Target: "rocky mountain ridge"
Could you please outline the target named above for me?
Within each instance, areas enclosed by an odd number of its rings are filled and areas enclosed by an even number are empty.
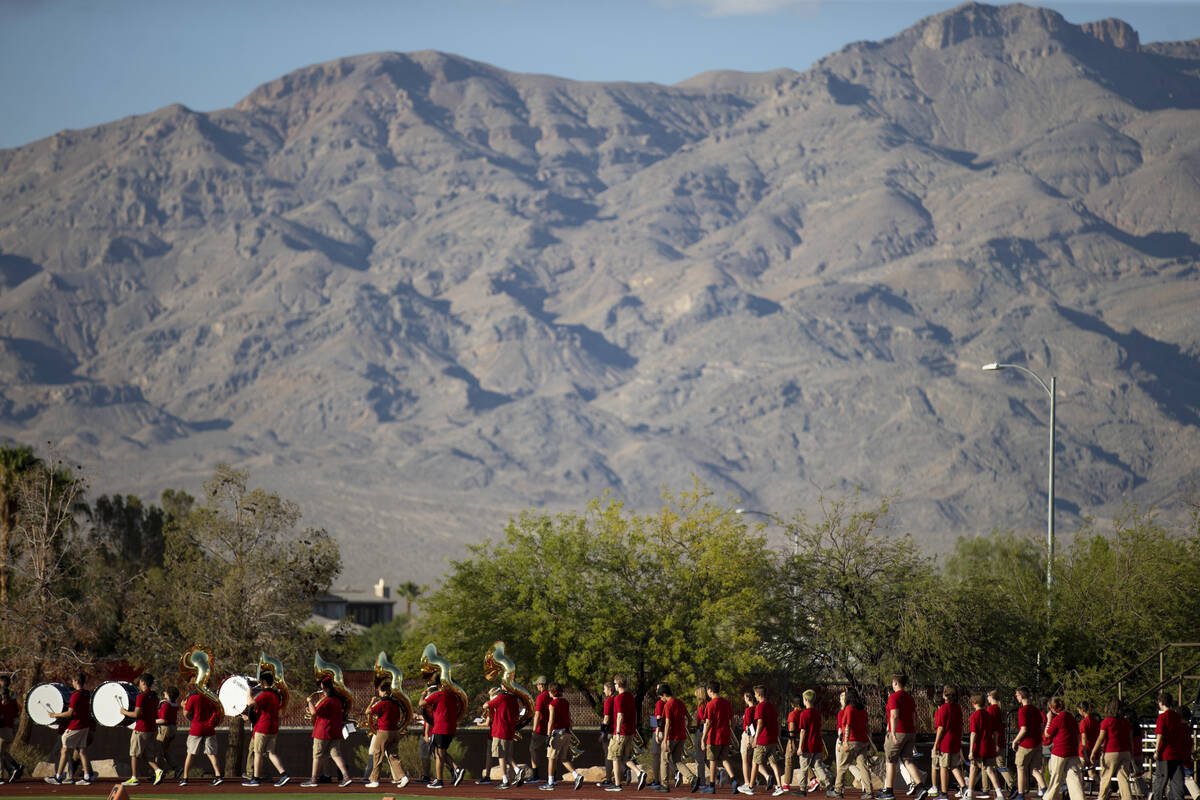
[[[969,4],[922,21],[887,41],[853,43],[802,72],[706,73],[678,85],[585,83],[508,71],[438,52],[370,54],[303,68],[257,89],[231,109],[202,114],[177,106],[0,152],[0,435],[31,442],[52,439],[91,468],[97,490],[153,494],[170,485],[195,490],[216,461],[232,461],[291,497],[342,539],[348,579],[432,580],[470,542],[499,534],[506,515],[522,507],[573,508],[607,490],[641,510],[697,479],[754,507],[784,512],[812,502],[822,487],[900,493],[897,524],[934,550],[996,526],[1038,529],[1045,507],[1046,400],[1031,382],[978,371],[984,361],[1007,360],[1059,378],[1058,510],[1061,531],[1132,501],[1175,508],[1200,476],[1195,457],[1200,406],[1200,280],[1200,42],[1145,44],[1119,19],[1074,26],[1049,9]]]

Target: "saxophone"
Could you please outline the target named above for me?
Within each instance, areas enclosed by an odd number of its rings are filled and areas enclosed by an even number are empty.
[[[212,671],[212,655],[206,646],[197,644],[192,647],[181,657],[179,669],[181,681],[195,686],[197,691],[222,709],[224,709],[217,694],[207,687],[207,683]]]
[[[377,682],[385,679],[389,681],[392,687],[391,696],[403,710],[398,730],[406,731],[412,722],[414,711],[411,700],[402,687],[403,673],[389,659],[385,650],[378,654],[374,668],[375,678]],[[368,719],[368,730],[373,735],[377,729],[376,722],[373,716]]]
[[[327,679],[332,680],[334,693],[342,702],[346,722],[352,724],[356,721],[349,715],[353,704],[353,696],[345,686],[341,667],[331,662],[326,662],[316,650],[314,658],[314,677],[318,685]],[[308,698],[315,701],[316,696],[323,693],[320,689]],[[310,722],[314,716],[306,711],[304,718]]]
[[[282,662],[269,656],[264,651],[260,656],[260,660],[256,677],[260,684],[262,675],[269,672],[274,678],[273,688],[278,692],[280,699],[280,713],[288,706],[290,699],[290,691],[284,679],[284,671]]]
[[[458,722],[461,723],[466,717],[468,713],[468,699],[464,690],[453,682],[451,672],[452,668],[450,662],[438,654],[436,646],[432,643],[428,643],[424,649],[422,656],[421,674],[427,683],[437,676],[439,680],[441,689],[453,693],[457,697],[460,707]]]
[[[497,641],[494,645],[492,651],[485,654],[484,661],[484,675],[489,681],[500,677],[502,687],[509,693],[517,697],[523,709],[519,718],[518,729],[533,721],[534,702],[528,691],[514,682],[516,667],[514,662],[506,656],[504,641]]]

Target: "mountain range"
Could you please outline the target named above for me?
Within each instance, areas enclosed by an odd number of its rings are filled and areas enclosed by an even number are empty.
[[[435,581],[445,567],[523,508],[575,509],[604,492],[646,512],[695,479],[733,503],[784,514],[860,486],[865,500],[897,492],[892,523],[934,553],[996,527],[1038,531],[1045,523],[1048,397],[1019,372],[983,373],[984,362],[1016,363],[1057,382],[1057,520],[1061,533],[1134,502],[1178,513],[1200,476],[1200,41],[1146,44],[1120,19],[1075,25],[1046,8],[968,4],[926,19],[884,41],[852,43],[803,71],[707,72],[676,85],[584,82],[512,72],[439,51],[365,54],[303,68],[259,87],[232,108],[202,114],[180,105],[0,151],[0,437],[56,447],[86,467],[94,490],[154,496],[169,486],[196,492],[216,462],[229,461],[300,504],[308,521],[340,537],[347,582]]]

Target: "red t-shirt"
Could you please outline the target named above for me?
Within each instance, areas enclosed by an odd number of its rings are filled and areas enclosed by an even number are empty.
[[[1101,721],[1100,730],[1106,732],[1104,747],[1104,753],[1121,752],[1131,752],[1131,733],[1129,721],[1122,717],[1108,717]]]
[[[253,727],[253,732],[269,735],[279,733],[280,697],[273,691],[264,689],[254,698],[253,703],[260,713]]]
[[[560,696],[551,698],[550,705],[554,712],[554,726],[552,730],[570,730],[572,726],[571,724],[570,709],[569,703],[566,698]],[[549,720],[549,712],[547,712],[547,720]]]
[[[383,697],[378,699],[370,709],[376,720],[376,729],[382,731],[393,731],[398,729],[401,713],[399,704],[392,697]]]
[[[133,727],[134,731],[149,732],[154,732],[157,728],[156,720],[157,710],[155,703],[158,697],[152,692],[141,692],[135,697],[134,710],[136,714]]]
[[[754,708],[754,720],[756,724],[756,735],[755,744],[759,746],[777,744],[779,737],[779,729],[778,714],[774,705],[768,701],[763,701],[756,704]]]
[[[549,708],[551,697],[549,691],[543,691],[536,696],[534,704],[534,712],[537,717],[537,723],[534,727],[534,732],[538,734],[545,735],[547,731],[546,727]],[[500,737],[503,738],[512,738],[510,737]]]
[[[178,704],[173,704],[166,700],[162,700],[158,706],[157,719],[162,720],[164,725],[176,725],[178,716]]]
[[[313,739],[322,740],[340,740],[344,738],[344,711],[341,699],[335,696],[325,696],[316,704],[313,716]]]
[[[708,701],[701,701],[696,710],[696,722],[698,730],[702,726],[707,717],[707,707]]]
[[[847,707],[846,721],[847,741],[854,742],[865,743],[870,742],[867,711],[864,709],[858,709],[851,707]]]
[[[1022,705],[1017,712],[1018,728],[1025,728],[1026,735],[1017,742],[1019,747],[1029,749],[1040,746],[1041,739],[1039,734],[1045,722],[1045,718],[1037,707],[1031,703]]]
[[[1070,712],[1063,711],[1054,715],[1046,727],[1043,737],[1043,744],[1051,745],[1051,755],[1065,758],[1077,756],[1079,751],[1079,730],[1076,720]]]
[[[426,698],[425,707],[430,713],[433,719],[431,734],[452,735],[456,732],[460,710],[458,696],[443,689],[433,693]]]
[[[961,743],[963,724],[961,707],[956,703],[944,702],[938,709],[935,715],[934,724],[935,730],[940,727],[944,730],[938,742],[938,752],[947,753],[961,752]]]
[[[664,704],[664,718],[669,722],[668,731],[668,740],[673,741],[681,741],[687,738],[686,718],[687,712],[683,702],[677,698],[671,697]]]
[[[730,722],[732,718],[732,707],[730,701],[723,697],[716,697],[709,700],[705,707],[705,718],[708,723],[708,731],[706,737],[706,744],[719,746],[732,744],[732,732],[730,726]]]
[[[662,728],[662,723],[664,704],[664,700],[658,699],[655,704],[653,714],[654,719],[653,722],[653,727],[660,729]]]
[[[491,727],[490,734],[494,739],[510,740],[514,738],[519,707],[519,701],[515,695],[502,692],[491,699],[485,707],[491,711]]]
[[[10,697],[8,700],[0,702],[0,728],[13,728],[19,712],[19,708],[15,698]]]
[[[211,736],[215,734],[216,725],[219,720],[216,705],[207,697],[199,693],[195,693],[188,698],[184,707],[186,712],[190,719],[189,736]]]
[[[91,697],[90,693],[76,690],[72,694],[69,702],[68,709],[71,713],[66,730],[79,730],[88,729],[91,725],[90,701]]]
[[[915,702],[908,692],[901,690],[889,695],[885,711],[885,718],[887,722],[887,730],[897,733],[915,733]],[[891,712],[895,708],[898,712],[894,729],[891,725]]]
[[[974,746],[971,754],[973,758],[995,758],[998,751],[993,717],[984,710],[980,709],[973,712],[969,720],[969,731],[974,734]]]
[[[742,726],[743,731],[747,731],[752,724],[755,718],[754,713],[757,703],[756,705],[752,705],[745,708],[743,713]]]
[[[1079,755],[1085,758],[1092,750],[1098,737],[1100,726],[1100,717],[1090,713],[1083,716],[1079,722],[1079,736],[1080,740]]]
[[[1161,712],[1158,716],[1156,724],[1156,733],[1161,743],[1161,758],[1165,761],[1184,761],[1190,753],[1189,732],[1184,724],[1180,715],[1174,708]]]
[[[620,715],[620,727],[615,729],[615,734],[631,736],[636,730],[636,704],[633,694],[626,689],[615,696],[613,707],[614,727],[616,723],[616,717]]]
[[[608,717],[607,725],[602,724],[602,728],[609,734],[613,733],[615,722],[613,707],[614,696],[609,696],[604,698],[602,709],[604,716]]]
[[[797,724],[797,730],[802,730],[806,733],[800,744],[800,751],[807,754],[814,754],[823,752],[823,744],[821,735],[822,719],[820,712],[815,708],[806,708],[800,712]]]
[[[991,719],[994,733],[998,741],[1005,736],[1005,715],[1003,710],[999,704],[988,704],[984,709]]]
[[[798,737],[800,729],[799,723],[803,710],[798,708],[793,708],[788,714],[786,718],[786,723],[788,730],[788,736],[793,739]]]

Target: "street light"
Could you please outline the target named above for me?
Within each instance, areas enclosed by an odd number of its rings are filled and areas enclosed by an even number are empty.
[[[734,513],[739,515],[750,514],[754,514],[762,516],[770,522],[774,522],[784,528],[790,534],[793,541],[793,555],[798,557],[799,551],[799,532],[794,530],[789,526],[785,526],[772,514],[763,511],[738,507],[734,509]]]
[[[1015,369],[1025,373],[1034,379],[1049,395],[1050,403],[1049,425],[1050,441],[1048,461],[1049,465],[1047,525],[1047,542],[1048,554],[1046,572],[1046,586],[1049,591],[1053,583],[1053,572],[1055,537],[1054,532],[1054,509],[1055,489],[1054,466],[1055,430],[1055,405],[1056,377],[1051,377],[1049,386],[1034,372],[1020,365],[992,362],[982,366],[983,371],[997,371],[1007,369]]]

